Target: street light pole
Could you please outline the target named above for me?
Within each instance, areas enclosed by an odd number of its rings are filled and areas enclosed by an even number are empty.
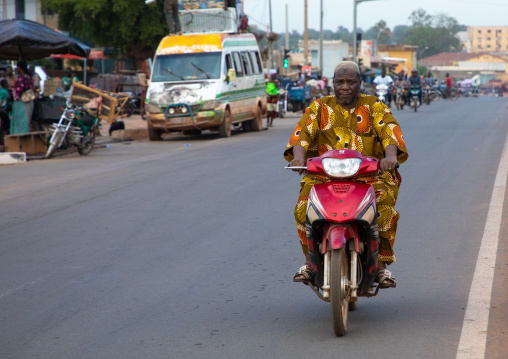
[[[354,26],[353,33],[353,62],[357,62],[357,12],[357,4],[367,1],[377,1],[375,0],[353,0],[354,2],[354,15],[353,28]]]

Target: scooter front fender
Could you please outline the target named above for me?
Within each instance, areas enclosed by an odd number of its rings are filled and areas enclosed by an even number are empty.
[[[334,223],[326,225],[323,236],[323,242],[321,248],[321,253],[324,254],[328,248],[333,249],[339,249],[345,247],[347,242],[350,238],[354,238],[355,250],[360,253],[360,245],[358,231],[354,224],[332,224]]]

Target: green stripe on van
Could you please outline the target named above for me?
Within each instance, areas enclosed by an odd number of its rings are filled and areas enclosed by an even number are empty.
[[[223,46],[223,48],[235,46],[258,46],[257,41],[253,40],[244,41],[240,41],[236,40],[237,41],[224,41]]]

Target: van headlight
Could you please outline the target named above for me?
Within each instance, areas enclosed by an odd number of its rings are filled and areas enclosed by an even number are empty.
[[[161,111],[160,107],[150,104],[145,104],[145,108],[147,112],[153,114],[157,114],[162,113],[162,109]]]
[[[211,100],[213,101],[208,101],[203,104],[200,110],[201,111],[213,110],[220,106],[220,101],[216,100]]]
[[[323,168],[326,173],[330,176],[335,177],[350,177],[355,175],[358,171],[360,167],[362,160],[359,158],[348,158],[344,159],[330,158],[324,158],[322,161]]]

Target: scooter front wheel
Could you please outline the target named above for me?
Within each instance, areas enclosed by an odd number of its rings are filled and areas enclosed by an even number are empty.
[[[349,274],[348,258],[344,247],[339,249],[332,250],[331,254],[330,277],[330,297],[332,320],[334,331],[337,336],[344,336],[347,328],[348,312],[347,290]]]

